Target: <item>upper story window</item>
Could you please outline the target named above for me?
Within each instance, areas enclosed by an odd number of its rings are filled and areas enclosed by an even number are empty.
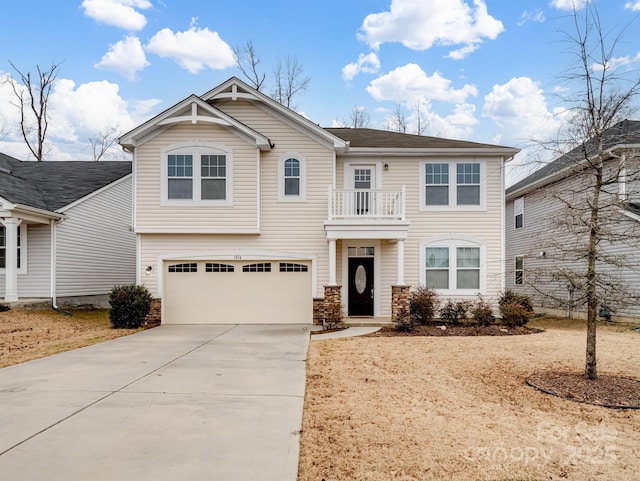
[[[483,291],[485,287],[485,248],[483,243],[469,238],[445,238],[421,242],[420,263],[421,267],[420,278],[420,284],[435,289],[444,294],[472,294]]]
[[[293,152],[288,152],[281,156],[278,162],[278,200],[288,202],[299,202],[306,201],[306,158],[299,153]]]
[[[524,224],[524,198],[522,197],[514,200],[514,206],[515,229],[523,228]]]
[[[486,168],[484,162],[452,162],[426,162],[421,165],[421,172],[420,176],[423,182],[420,195],[421,210],[441,210],[453,208],[463,210],[485,209],[486,186],[484,181]]]
[[[218,146],[203,144],[170,147],[163,155],[163,172],[162,199],[164,204],[193,204],[216,205],[232,205],[232,181],[231,177],[232,167],[232,158],[231,153]]]
[[[17,228],[17,248],[16,257],[17,269],[22,272],[22,261],[24,246],[26,245],[25,238],[26,237],[25,233],[26,229],[23,230],[22,226],[18,225]],[[6,268],[6,261],[7,257],[6,248],[6,230],[4,226],[0,225],[0,269]]]

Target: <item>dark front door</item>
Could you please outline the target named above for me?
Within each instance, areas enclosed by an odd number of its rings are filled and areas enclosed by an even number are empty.
[[[348,315],[353,316],[373,316],[374,312],[374,287],[373,283],[374,271],[374,257],[354,257],[349,259],[348,271],[349,287]]]

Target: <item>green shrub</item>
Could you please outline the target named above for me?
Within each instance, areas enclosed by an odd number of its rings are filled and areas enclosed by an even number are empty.
[[[111,308],[109,315],[110,322],[113,328],[127,328],[132,329],[139,328],[142,324],[149,312],[152,297],[147,288],[143,286],[132,284],[126,285],[114,286],[110,292],[109,301]]]
[[[480,327],[484,327],[489,325],[495,322],[495,317],[491,305],[480,295],[478,295],[478,298],[472,308],[471,313],[473,318]]]
[[[516,293],[510,290],[508,290],[501,294],[498,300],[500,313],[504,324],[509,327],[525,326],[533,313],[533,308],[530,298],[526,295]]]
[[[457,324],[465,318],[470,306],[468,301],[459,301],[454,303],[450,298],[440,310],[440,317],[443,321],[452,323]]]
[[[410,332],[414,329],[414,324],[412,319],[408,311],[404,306],[399,311],[397,317],[395,321],[395,330],[401,332]]]
[[[419,286],[409,294],[409,313],[413,320],[425,326],[429,321],[433,320],[438,307],[439,302],[437,293],[433,289]]]

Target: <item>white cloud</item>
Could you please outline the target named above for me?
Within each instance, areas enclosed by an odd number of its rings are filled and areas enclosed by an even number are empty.
[[[429,77],[417,64],[407,64],[379,77],[371,82],[367,90],[372,97],[379,101],[390,100],[395,101],[401,99],[411,105],[423,98],[429,101],[439,101],[455,103],[463,103],[470,96],[476,96],[478,92],[475,86],[468,84],[459,89],[452,88],[451,81],[443,77],[437,72]]]
[[[630,1],[625,4],[625,8],[634,11],[640,11],[640,0],[636,0],[634,1]]]
[[[124,40],[118,41],[116,44],[110,45],[109,51],[104,55],[99,63],[95,64],[96,68],[115,71],[124,77],[131,81],[135,80],[137,72],[142,71],[149,63],[146,58],[145,54],[139,39],[134,36],[127,36]]]
[[[555,8],[562,10],[579,10],[583,8],[586,4],[588,0],[552,0],[549,5]]]
[[[494,85],[492,92],[484,97],[483,116],[492,119],[499,128],[501,138],[511,144],[515,143],[520,145],[531,140],[546,140],[556,133],[560,125],[558,116],[559,112],[550,112],[542,89],[532,79],[525,77],[513,78],[503,85]]]
[[[431,0],[427,2],[417,2],[413,0],[392,0],[389,11],[368,15],[364,20],[358,37],[376,49],[384,42],[399,42],[410,49],[425,50],[437,45],[449,46],[460,45],[464,47],[449,54],[451,58],[458,59],[476,49],[484,38],[495,39],[504,29],[503,23],[489,15],[484,0],[473,0],[473,6],[469,5],[466,0]]]
[[[115,128],[124,133],[149,118],[153,110],[161,101],[154,99],[147,99],[129,102],[120,96],[118,85],[107,81],[93,82],[77,85],[72,80],[58,78],[49,98],[49,129],[47,135],[47,160],[81,160],[90,158],[91,154],[84,149],[88,144],[88,139]],[[19,110],[10,102],[14,102],[11,87],[5,82],[1,82],[9,76],[0,72],[0,131],[3,131],[4,139],[0,134],[0,150],[22,159],[30,158],[28,150],[19,132]]]
[[[614,57],[610,59],[607,63],[607,70],[613,70],[622,66],[627,66],[636,63],[640,63],[640,52],[634,57],[628,56],[618,57]],[[600,72],[604,69],[603,64],[599,64],[595,63],[591,67],[593,71]]]
[[[521,26],[530,21],[540,23],[546,22],[546,18],[542,10],[538,9],[532,12],[526,10],[521,14],[520,18],[517,22],[517,26]]]
[[[376,53],[372,52],[367,55],[360,53],[357,61],[346,65],[342,70],[342,76],[344,80],[349,81],[353,80],[354,77],[360,73],[377,73],[380,68],[380,61]]]
[[[144,28],[147,22],[145,16],[138,11],[147,9],[152,7],[151,1],[145,0],[83,0],[82,5],[86,15],[94,19],[99,22],[118,27],[131,31],[138,31]]]
[[[167,28],[161,30],[152,37],[146,47],[147,51],[166,58],[172,58],[178,65],[192,73],[197,73],[204,68],[217,69],[225,69],[235,65],[234,55],[230,46],[220,38],[217,32],[211,31],[206,28],[199,28],[192,26],[189,30],[182,32],[174,32]]]

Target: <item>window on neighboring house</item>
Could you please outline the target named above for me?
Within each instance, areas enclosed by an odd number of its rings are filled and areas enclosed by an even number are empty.
[[[480,162],[442,162],[438,163],[422,163],[424,169],[422,173],[424,181],[424,186],[421,196],[422,207],[429,209],[441,209],[445,207],[473,208],[483,206],[484,191],[485,187],[482,183],[484,164]],[[455,180],[452,179],[455,174]]]
[[[193,155],[175,155],[169,154],[167,160],[168,194],[168,199],[193,199]]]
[[[480,205],[480,163],[456,163],[457,177],[457,183],[456,192],[457,196],[456,205]]]
[[[6,268],[6,230],[4,226],[0,226],[0,268]],[[22,249],[23,240],[22,242],[22,232],[21,226],[17,226],[17,257],[16,261],[18,270],[21,268]]]
[[[199,203],[211,205],[231,205],[231,154],[217,147],[200,144],[200,145],[171,148],[164,153],[164,166],[163,201],[170,203],[179,204],[187,202]]]
[[[515,267],[514,271],[515,275],[514,282],[515,285],[523,285],[524,269],[524,256],[515,256]]]
[[[293,158],[289,158],[284,161],[284,196],[300,196],[300,160]]]
[[[224,200],[226,196],[226,155],[201,155],[201,198],[209,200]]]
[[[524,222],[524,198],[520,197],[522,198],[515,199],[514,204],[515,228],[516,229],[523,228]]]
[[[470,239],[443,239],[421,244],[422,251],[420,257],[423,268],[420,278],[420,283],[428,287],[448,293],[475,293],[484,289],[483,274],[483,262],[484,250],[481,243]]]
[[[425,167],[426,180],[425,197],[426,205],[449,205],[449,183],[448,164],[434,163],[428,163]]]

